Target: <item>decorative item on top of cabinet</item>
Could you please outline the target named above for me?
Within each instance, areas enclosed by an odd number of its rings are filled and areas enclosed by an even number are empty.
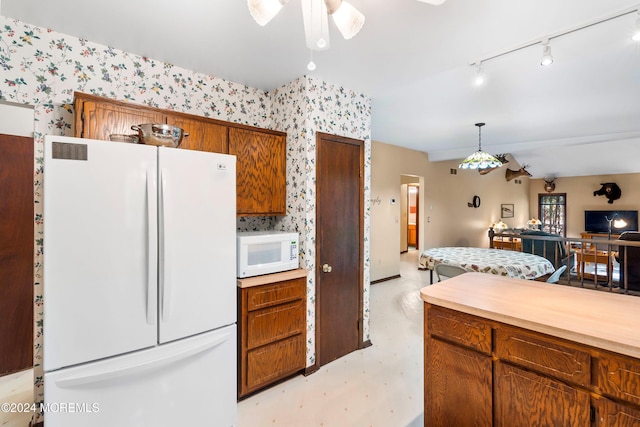
[[[130,126],[148,123],[159,123],[177,126],[189,133],[189,137],[183,138],[180,149],[188,149],[232,154],[237,156],[237,215],[286,215],[286,133],[277,131],[263,129],[187,114],[153,108],[75,92],[75,137],[108,140],[111,134],[134,134]]]
[[[109,102],[98,99],[81,97],[80,94],[76,94],[76,98],[75,109],[76,113],[75,128],[75,136],[86,138],[104,140],[109,140],[110,134],[136,134],[137,132],[131,130],[131,126],[146,123],[165,123],[165,118],[163,113],[158,111],[152,111],[136,106],[113,102]]]
[[[228,153],[228,127],[223,125],[212,123],[207,119],[192,118],[181,115],[167,115],[167,124],[182,128],[185,132],[189,133],[189,137],[183,139],[180,148],[187,149],[220,153]]]
[[[109,140],[109,136],[113,134],[136,134],[130,126],[148,123],[167,124],[181,128],[190,135],[182,140],[180,148],[221,153],[228,153],[228,126],[225,122],[198,116],[164,110],[112,100],[76,92],[75,97],[75,136],[94,139]]]
[[[229,154],[235,154],[237,158],[236,172],[237,176],[237,215],[286,215],[286,133],[273,131],[262,131],[231,127],[229,131]]]
[[[298,269],[285,272],[253,277],[244,279],[238,279],[238,396],[243,397],[300,371],[305,368],[306,341],[306,270]]]

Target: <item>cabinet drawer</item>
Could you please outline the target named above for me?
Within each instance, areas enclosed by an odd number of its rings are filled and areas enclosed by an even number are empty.
[[[279,282],[275,284],[259,286],[247,289],[247,310],[251,311],[268,307],[305,298],[306,282],[304,278],[300,278]]]
[[[491,338],[492,327],[489,324],[475,317],[461,313],[432,307],[429,309],[427,321],[429,334],[476,350],[488,355],[491,354],[492,347]]]
[[[301,333],[305,330],[305,314],[304,305],[301,300],[293,303],[285,304],[257,311],[249,312],[247,320],[247,348],[250,349]]]
[[[556,378],[585,386],[591,383],[591,357],[589,353],[550,338],[506,327],[501,327],[496,330],[496,355],[501,359]]]
[[[248,390],[265,385],[271,382],[279,379],[288,374],[290,374],[305,368],[305,342],[302,334],[247,352],[247,383],[246,385]]]
[[[638,360],[630,359],[613,355],[606,355],[598,362],[597,376],[596,383],[603,394],[630,402],[640,406],[640,364]]]

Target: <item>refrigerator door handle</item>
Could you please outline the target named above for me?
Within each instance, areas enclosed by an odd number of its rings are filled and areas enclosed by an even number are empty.
[[[232,333],[226,333],[208,342],[201,344],[157,358],[142,361],[123,366],[113,369],[104,369],[84,375],[78,375],[60,379],[55,381],[57,386],[63,388],[70,388],[119,378],[143,373],[152,370],[163,368],[171,364],[179,362],[218,346],[232,337]]]
[[[161,168],[160,173],[159,210],[159,260],[160,264],[159,275],[159,285],[161,293],[161,320],[164,324],[169,321],[171,307],[170,303],[171,291],[170,280],[167,280],[166,250],[165,247],[165,191],[167,188],[167,174],[165,170]]]
[[[156,285],[156,278],[155,271],[156,267],[155,260],[153,259],[156,254],[156,250],[153,237],[156,230],[152,230],[155,224],[154,212],[151,205],[151,198],[154,190],[152,178],[148,175],[151,173],[147,169],[146,180],[146,200],[147,222],[147,307],[146,305],[147,321],[147,325],[154,325],[156,314],[154,307],[156,298],[155,299],[154,288]]]

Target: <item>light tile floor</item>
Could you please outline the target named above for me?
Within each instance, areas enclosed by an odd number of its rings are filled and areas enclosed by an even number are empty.
[[[422,302],[419,296],[420,289],[429,284],[429,272],[417,270],[418,251],[411,251],[401,256],[401,278],[372,285],[370,293],[370,330],[372,346],[355,352],[324,366],[317,372],[306,377],[300,375],[238,403],[238,427],[282,426],[291,427],[325,426],[330,427],[362,427],[370,426],[393,427],[417,427],[423,425],[423,407]],[[32,370],[0,378],[0,402],[28,402],[32,400]],[[31,414],[0,414],[0,427],[27,427]]]
[[[32,403],[34,399],[33,388],[33,370],[30,369],[16,373],[0,377],[0,403],[21,404]],[[6,412],[0,409],[0,426],[5,427],[27,427],[34,412]]]
[[[418,251],[411,251],[401,256],[401,278],[372,285],[370,295],[370,330],[372,346],[352,353],[324,366],[317,372],[305,377],[300,375],[240,402],[238,408],[239,416],[238,427],[281,426],[293,427],[304,426],[356,427],[365,426],[398,427],[415,427],[423,425],[423,308],[419,293],[420,289],[429,284],[429,272],[417,270]]]

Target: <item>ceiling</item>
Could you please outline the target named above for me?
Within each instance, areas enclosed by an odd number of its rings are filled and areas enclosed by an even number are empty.
[[[104,3],[82,0],[0,0],[0,14],[33,24],[267,91],[285,84],[305,74],[364,93],[372,98],[372,140],[427,152],[432,161],[460,159],[475,151],[478,143],[477,122],[486,122],[482,132],[482,149],[495,154],[508,152],[536,178],[640,172],[640,59],[640,44],[630,40],[638,16],[636,12],[551,39],[551,48],[555,61],[550,67],[539,66],[542,49],[540,43],[487,61],[482,65],[488,82],[479,88],[472,85],[476,69],[468,64],[639,6],[631,0],[449,0],[439,7],[413,0],[349,0],[367,17],[363,28],[352,40],[344,40],[330,21],[330,49],[314,53],[315,71],[305,69],[311,55],[305,44],[301,3],[291,0],[266,27],[257,26],[248,12],[246,0],[191,0],[182,2],[163,0],[111,0]]]

